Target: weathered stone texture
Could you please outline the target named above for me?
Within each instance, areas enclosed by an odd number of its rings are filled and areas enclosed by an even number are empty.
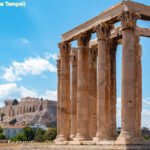
[[[56,123],[56,105],[57,105],[55,101],[43,100],[42,100],[38,98],[34,98],[26,97],[27,98],[22,98],[20,102],[17,104],[13,105],[14,100],[9,100],[5,102],[5,106],[4,107],[0,109],[0,111],[4,113],[5,115],[3,119],[4,120],[0,122],[2,124],[7,124],[11,122],[12,120],[16,119],[17,122],[15,123],[20,124],[40,124],[49,125],[52,123]]]
[[[69,145],[74,144],[94,144],[93,143],[98,144],[105,141],[106,143],[114,139],[114,144],[133,144],[139,143],[141,139],[141,123],[142,101],[142,76],[141,55],[142,51],[139,40],[140,36],[150,37],[150,29],[142,28],[137,26],[137,19],[150,20],[150,7],[136,3],[127,1],[123,1],[123,2],[111,8],[94,18],[62,35],[62,40],[61,45],[65,45],[60,48],[60,52],[68,52],[66,56],[61,58],[63,73],[61,76],[65,81],[60,79],[61,88],[60,88],[62,95],[60,95],[60,100],[63,105],[63,110],[60,115],[61,117],[60,121],[62,130],[68,133],[67,138],[62,138],[61,142],[56,140],[56,144],[61,144],[66,141]],[[117,139],[116,110],[116,58],[117,46],[122,43],[122,75],[121,120],[121,133]],[[70,45],[73,40],[76,40],[78,44],[76,49],[74,49],[74,53],[78,53],[77,58],[73,55],[68,54],[72,48],[66,49],[66,45]],[[91,37],[93,33],[97,33],[97,37],[94,41]],[[115,23],[121,21],[121,25],[117,28]],[[71,133],[70,130],[70,126],[67,126],[69,120],[71,124]],[[71,121],[68,113],[70,108],[71,110],[70,114],[71,116]],[[70,63],[68,60],[69,56],[72,58]],[[69,80],[71,80],[71,84],[69,86]],[[71,139],[68,138],[70,132]],[[67,104],[71,102],[71,106]],[[71,100],[69,102],[69,95]],[[61,107],[59,111],[61,111]]]

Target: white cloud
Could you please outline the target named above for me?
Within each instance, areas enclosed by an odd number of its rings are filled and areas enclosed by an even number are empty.
[[[1,84],[0,87],[0,98],[1,100],[14,98],[27,97],[25,96],[37,97],[37,92],[36,94],[35,90],[31,89],[28,89],[23,86],[19,86],[15,83],[9,83],[7,84]]]
[[[52,72],[56,72],[56,67],[52,64],[45,58],[38,57],[32,58],[34,57],[30,57],[26,59],[22,62],[13,61],[11,66],[7,68],[2,68],[4,69],[4,73],[3,78],[7,81],[12,82],[16,81],[21,80],[21,76],[30,75],[39,75],[46,71]]]
[[[20,94],[20,97],[29,97],[27,96],[32,97],[38,97],[36,91],[32,89],[33,90],[29,89],[28,89],[23,86],[21,86],[18,90]]]
[[[31,42],[29,40],[25,38],[21,38],[20,40],[22,45],[27,45]]]
[[[4,103],[3,104],[4,100],[9,99],[15,99],[15,98],[19,99],[25,97],[30,97],[41,98],[51,100],[57,100],[57,93],[56,91],[46,90],[43,94],[38,92],[38,91],[34,89],[30,89],[23,86],[20,86],[15,83],[10,83],[6,84],[1,84],[0,87],[0,105],[1,107]]]
[[[45,55],[47,59],[51,59],[51,58],[55,60],[57,60],[58,56],[56,53],[50,54],[52,53],[45,53]]]
[[[48,90],[41,96],[43,99],[56,100],[57,100],[57,91],[53,91]]]
[[[10,95],[15,92],[16,92],[17,86],[15,83],[11,83],[9,84],[1,84],[0,87],[0,99],[2,99],[9,96]]]

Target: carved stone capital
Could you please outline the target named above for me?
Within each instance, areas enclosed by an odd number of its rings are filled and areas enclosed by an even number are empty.
[[[81,34],[80,34],[77,40],[78,40],[78,46],[80,47],[85,46],[86,48],[89,44],[91,36],[91,33],[83,33]]]
[[[72,65],[77,65],[77,49],[71,49],[71,51],[70,60]]]
[[[69,43],[59,43],[58,45],[60,49],[60,53],[61,57],[67,55],[71,54],[70,53],[70,47],[71,47]]]
[[[140,16],[139,14],[128,11],[128,12],[123,11],[119,17],[118,18],[120,21],[121,19],[122,28],[123,30],[127,29],[134,30],[136,26],[136,22],[138,18],[139,20]]]
[[[107,40],[109,37],[110,36],[110,32],[113,26],[106,23],[101,23],[101,24],[96,26],[93,30],[96,31],[98,40]]]

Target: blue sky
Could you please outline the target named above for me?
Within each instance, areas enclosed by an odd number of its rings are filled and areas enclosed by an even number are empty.
[[[14,8],[16,7],[0,7],[0,101],[3,106],[3,100],[11,98],[18,98],[26,96],[41,97],[52,99],[56,99],[57,80],[56,67],[56,61],[58,50],[57,44],[61,39],[61,34],[71,29],[92,18],[100,13],[105,10],[121,1],[121,0],[75,0],[26,0],[26,7]],[[150,112],[150,71],[149,67],[150,61],[149,57],[150,55],[150,39],[146,38],[141,38],[141,42],[143,49],[142,61],[143,69],[143,114],[144,118],[143,123],[144,126],[150,126],[150,120],[148,123]],[[122,53],[121,46],[118,46],[117,55],[117,83],[118,111],[120,110],[121,84],[121,57]],[[144,27],[150,28],[150,22],[145,22],[139,21],[138,24]],[[142,2],[143,4],[150,5],[150,0],[134,0],[137,2]],[[0,0],[0,2],[4,2],[4,0]],[[20,0],[16,0],[17,2],[22,1]],[[120,115],[118,112],[118,116]],[[7,0],[10,1],[14,0]]]

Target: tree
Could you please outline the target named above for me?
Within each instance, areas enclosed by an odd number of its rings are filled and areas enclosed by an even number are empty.
[[[23,132],[16,135],[15,137],[11,138],[11,141],[15,141],[13,142],[20,141],[32,141],[33,140],[35,135],[35,131],[31,128],[29,127],[25,127],[23,130]]]
[[[23,133],[27,139],[27,141],[32,141],[33,140],[35,135],[35,131],[31,128],[30,127],[26,127],[23,129]]]
[[[44,142],[44,137],[45,131],[39,128],[38,130],[37,128],[37,132],[36,130],[34,141],[39,142]]]
[[[11,104],[14,105],[18,105],[18,103],[19,103],[17,99],[14,99],[13,103]]]
[[[16,118],[12,119],[9,123],[10,125],[14,125],[17,121],[17,119]]]
[[[1,121],[3,122],[3,117],[6,115],[4,113],[0,112]]]
[[[52,141],[56,138],[57,134],[57,132],[56,128],[50,128],[45,132],[44,136],[44,140]]]
[[[0,133],[0,140],[5,140],[6,138],[4,134],[2,133]]]
[[[149,128],[145,127],[143,127],[142,130],[142,134],[145,140],[146,138],[146,140],[150,139],[150,132]]]
[[[1,126],[0,129],[0,133],[3,133],[3,130]]]
[[[6,139],[5,135],[4,135],[2,127],[0,127],[0,140],[2,140]]]
[[[23,134],[25,133],[20,133],[15,136],[16,137],[11,138],[11,141],[15,142],[20,141],[27,141],[27,139],[25,135]]]

